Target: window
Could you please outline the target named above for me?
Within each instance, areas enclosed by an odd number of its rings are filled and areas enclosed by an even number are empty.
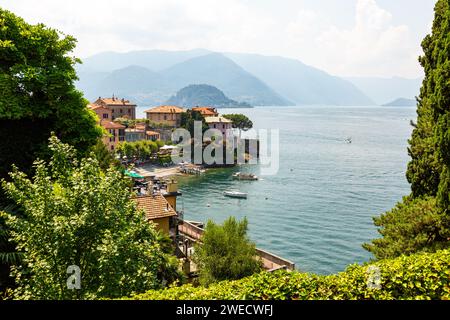
[[[214,124],[213,127],[216,128],[216,124]]]
[[[128,109],[128,114],[131,114],[131,109]]]
[[[167,120],[167,115],[164,115],[164,120]]]
[[[120,113],[123,113],[123,109],[120,109]]]
[[[114,145],[111,145],[111,149],[113,152],[114,149]]]
[[[108,119],[109,117],[110,116],[106,113],[103,114],[103,119]]]

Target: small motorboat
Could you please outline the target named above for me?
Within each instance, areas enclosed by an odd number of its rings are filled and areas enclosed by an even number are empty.
[[[236,179],[241,180],[245,180],[254,181],[259,180],[258,176],[257,176],[253,174],[249,174],[240,172],[236,172],[238,173],[233,174],[233,178]]]
[[[240,192],[236,191],[225,191],[224,194],[224,196],[235,198],[238,198],[247,199],[247,193]]]

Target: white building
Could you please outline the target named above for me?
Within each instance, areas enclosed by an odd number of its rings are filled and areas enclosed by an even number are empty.
[[[232,134],[232,121],[223,117],[219,116],[215,117],[205,117],[205,121],[208,125],[210,129],[216,129],[222,132],[223,137],[225,140],[227,136],[227,129],[229,134]]]

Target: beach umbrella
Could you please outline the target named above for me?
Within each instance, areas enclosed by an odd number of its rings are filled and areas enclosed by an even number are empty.
[[[126,170],[125,169],[124,174],[132,178],[137,179],[144,179],[144,177],[136,173],[136,172]]]

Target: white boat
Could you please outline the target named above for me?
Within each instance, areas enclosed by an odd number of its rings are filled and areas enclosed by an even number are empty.
[[[247,193],[240,192],[236,191],[225,191],[224,194],[225,196],[235,198],[240,198],[247,199]]]
[[[253,174],[249,174],[240,172],[236,172],[238,173],[233,174],[233,178],[241,180],[245,180],[254,181],[259,180],[258,176],[257,176]]]

